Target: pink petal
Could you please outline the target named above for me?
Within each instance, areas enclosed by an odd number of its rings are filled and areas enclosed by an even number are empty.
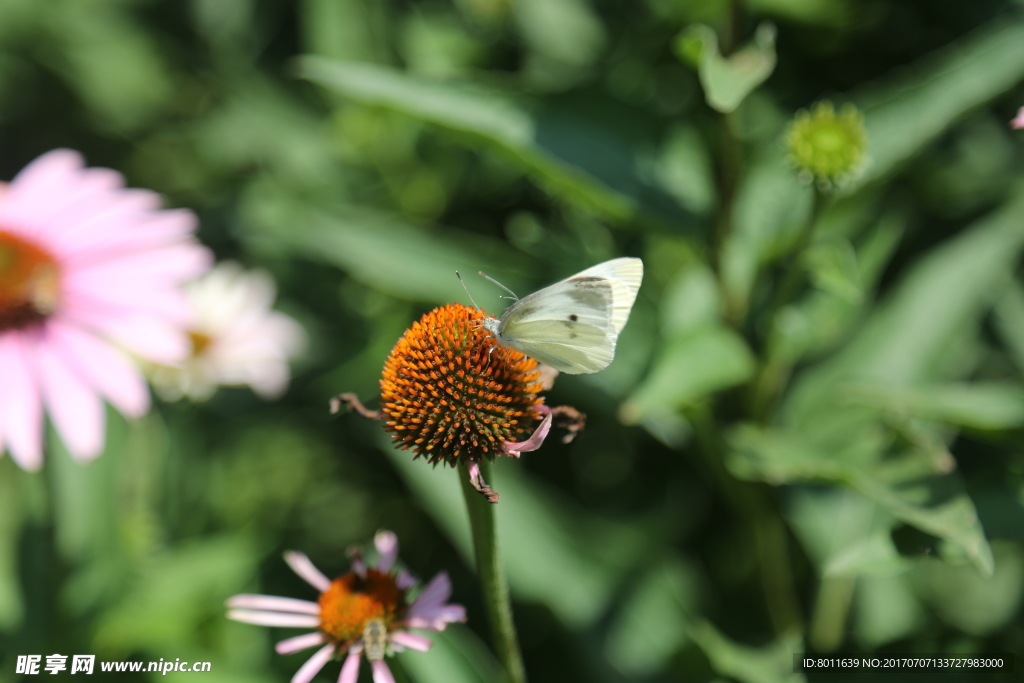
[[[56,317],[48,321],[48,334],[64,358],[71,364],[78,375],[86,379],[104,395],[122,414],[131,417],[139,417],[149,410],[150,402],[149,393],[141,373],[121,352],[92,335],[62,321]]]
[[[314,602],[283,597],[249,594],[241,594],[229,598],[226,603],[228,607],[275,611],[280,612],[319,615],[320,611],[320,605]]]
[[[318,628],[321,620],[317,616],[265,611],[233,609],[226,613],[227,618],[237,621],[258,625],[291,628]]]
[[[530,437],[525,442],[503,442],[508,455],[518,457],[520,453],[537,450],[542,445],[548,434],[551,428],[552,422],[552,415],[549,413]]]
[[[357,683],[360,666],[361,652],[353,650],[348,655],[343,665],[338,679],[338,683]]]
[[[320,632],[315,632],[297,636],[278,642],[275,647],[278,654],[287,655],[313,647],[326,642],[326,636]]]
[[[1024,129],[1024,107],[1021,107],[1016,117],[1010,122],[1011,128],[1016,129]]]
[[[329,587],[331,582],[326,576],[317,569],[305,554],[295,551],[287,551],[284,555],[285,561],[293,570],[296,574],[305,580],[312,586],[321,592],[326,591]]]
[[[42,386],[42,393],[52,420],[72,456],[80,460],[91,460],[102,452],[105,433],[105,414],[102,403],[97,395],[68,365],[48,339],[35,347],[35,360]]]
[[[406,648],[422,652],[428,652],[432,645],[431,640],[422,635],[410,633],[405,631],[396,631],[390,635],[391,642]]]
[[[418,597],[410,608],[405,623],[408,627],[439,631],[444,630],[449,622],[461,622],[466,620],[465,608],[457,604],[445,604],[451,593],[451,585],[446,573],[442,572],[437,575]]]
[[[399,589],[403,590],[407,590],[416,585],[418,581],[414,576],[404,569],[400,569],[396,578],[396,584]]]
[[[328,644],[316,652],[296,673],[291,680],[291,683],[309,683],[330,659],[333,656],[335,647],[333,644]]]
[[[387,531],[379,531],[375,536],[374,542],[379,555],[377,569],[382,572],[387,573],[391,568],[397,558],[398,550],[398,542],[397,537],[393,532]]]
[[[3,378],[0,382],[0,423],[11,457],[23,470],[36,471],[41,467],[43,458],[42,445],[42,401],[37,381],[33,376],[22,346],[21,332],[0,333],[0,372]]]
[[[381,660],[371,662],[374,683],[395,683],[395,680],[390,670],[385,661]]]

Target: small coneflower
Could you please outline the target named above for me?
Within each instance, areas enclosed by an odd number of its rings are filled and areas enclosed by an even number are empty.
[[[843,186],[855,180],[865,169],[868,161],[868,141],[863,114],[851,103],[844,104],[838,111],[830,101],[817,102],[810,110],[799,110],[786,130],[786,145],[790,162],[805,180],[814,181],[823,189]]]
[[[465,461],[474,487],[494,503],[499,497],[482,479],[480,461],[502,455],[518,457],[521,453],[536,450],[543,443],[556,417],[568,428],[567,442],[583,427],[584,415],[567,406],[549,408],[539,393],[550,387],[553,371],[517,351],[499,345],[480,325],[487,315],[481,310],[451,303],[428,312],[405,333],[392,350],[384,366],[381,382],[381,408],[377,411],[366,410],[352,393],[337,397],[333,411],[345,403],[367,417],[384,420],[386,429],[402,449],[409,449],[432,464],[445,463],[453,466]]]
[[[393,532],[382,531],[375,536],[375,546],[379,555],[376,565],[367,564],[356,550],[352,552],[352,570],[332,581],[319,571],[304,554],[292,551],[285,554],[285,560],[298,575],[321,593],[316,602],[283,597],[245,594],[228,599],[228,618],[257,625],[291,628],[311,628],[315,631],[281,641],[275,646],[278,654],[288,654],[319,646],[317,651],[293,676],[290,683],[308,683],[332,659],[347,654],[338,679],[339,683],[356,683],[362,657],[370,662],[375,683],[395,683],[384,657],[409,649],[425,652],[431,647],[431,640],[406,629],[416,629],[440,632],[450,623],[466,621],[464,606],[446,603],[451,594],[451,585],[446,573],[440,573],[413,599],[409,600],[417,582],[407,571],[395,567],[399,543]]]

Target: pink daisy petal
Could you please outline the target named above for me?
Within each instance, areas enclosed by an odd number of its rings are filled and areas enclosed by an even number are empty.
[[[104,438],[105,414],[100,398],[77,375],[54,349],[51,343],[43,342],[34,347],[36,367],[42,387],[44,400],[54,424],[73,457],[80,460],[90,460],[98,456],[102,450]]]
[[[317,616],[265,611],[237,609],[227,611],[227,618],[237,621],[258,625],[291,628],[316,628],[320,626],[320,620]]]
[[[346,659],[343,665],[338,679],[338,683],[357,683],[361,659],[361,651],[350,650],[349,654]]]
[[[279,642],[275,645],[275,649],[278,654],[286,655],[301,651],[321,644],[326,642],[326,636],[320,632],[314,632],[290,638]]]
[[[422,652],[428,652],[432,645],[432,641],[428,638],[424,636],[403,631],[397,631],[391,634],[390,639],[392,643],[406,648]]]
[[[320,611],[320,605],[314,602],[284,597],[249,594],[241,594],[229,598],[226,603],[228,607],[283,612],[289,613],[319,615]]]
[[[398,551],[398,542],[397,537],[392,531],[379,531],[375,536],[374,542],[379,555],[377,566],[378,570],[385,573],[389,572],[397,557]]]
[[[400,569],[396,578],[396,584],[400,590],[407,590],[416,585],[418,581],[414,576],[404,569]]]
[[[1024,107],[1021,107],[1016,117],[1010,122],[1011,128],[1016,129],[1024,129]]]
[[[295,573],[320,592],[326,591],[331,582],[324,574],[317,569],[305,554],[295,551],[287,551],[284,555],[285,560]]]
[[[2,431],[12,458],[19,466],[28,471],[36,471],[42,466],[42,401],[38,384],[32,373],[22,342],[23,333],[10,332],[0,334],[0,366],[3,370],[3,379],[0,383],[0,419],[3,423]]]
[[[374,683],[395,683],[395,680],[390,670],[385,661],[381,660],[371,662]]]
[[[334,655],[335,646],[332,644],[328,644],[316,652],[296,673],[291,680],[291,683],[309,683],[330,659]]]
[[[59,346],[61,355],[72,364],[76,374],[84,378],[102,394],[123,414],[130,417],[137,417],[146,413],[150,405],[149,393],[142,375],[120,351],[73,326],[54,319],[48,325],[48,333],[55,346]]]

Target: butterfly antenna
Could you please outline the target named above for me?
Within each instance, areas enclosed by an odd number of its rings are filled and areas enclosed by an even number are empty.
[[[461,278],[461,274],[457,271],[455,271],[456,275],[475,308],[482,310],[476,303],[468,289],[468,288],[465,284],[464,280]]]
[[[507,287],[495,279],[489,276],[481,271],[479,271],[478,274],[488,280],[497,285],[503,289],[511,295],[517,302],[519,299],[519,297]]]

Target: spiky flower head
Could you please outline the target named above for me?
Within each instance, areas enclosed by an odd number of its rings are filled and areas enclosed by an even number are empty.
[[[837,113],[832,103],[826,100],[817,103],[809,110],[799,110],[786,131],[786,144],[790,163],[799,170],[802,177],[817,182],[819,186],[825,189],[846,184],[862,172],[867,159],[867,137],[863,115],[855,106],[849,103],[844,104]]]
[[[530,432],[543,417],[535,408],[544,401],[539,395],[543,388],[537,362],[516,351],[500,346],[479,326],[486,316],[483,311],[458,304],[451,304],[432,310],[411,326],[394,347],[385,364],[381,381],[381,409],[387,421],[385,427],[402,448],[412,450],[432,463],[445,462],[454,466],[460,458],[492,458],[504,450],[503,443],[516,441],[518,436]]]

